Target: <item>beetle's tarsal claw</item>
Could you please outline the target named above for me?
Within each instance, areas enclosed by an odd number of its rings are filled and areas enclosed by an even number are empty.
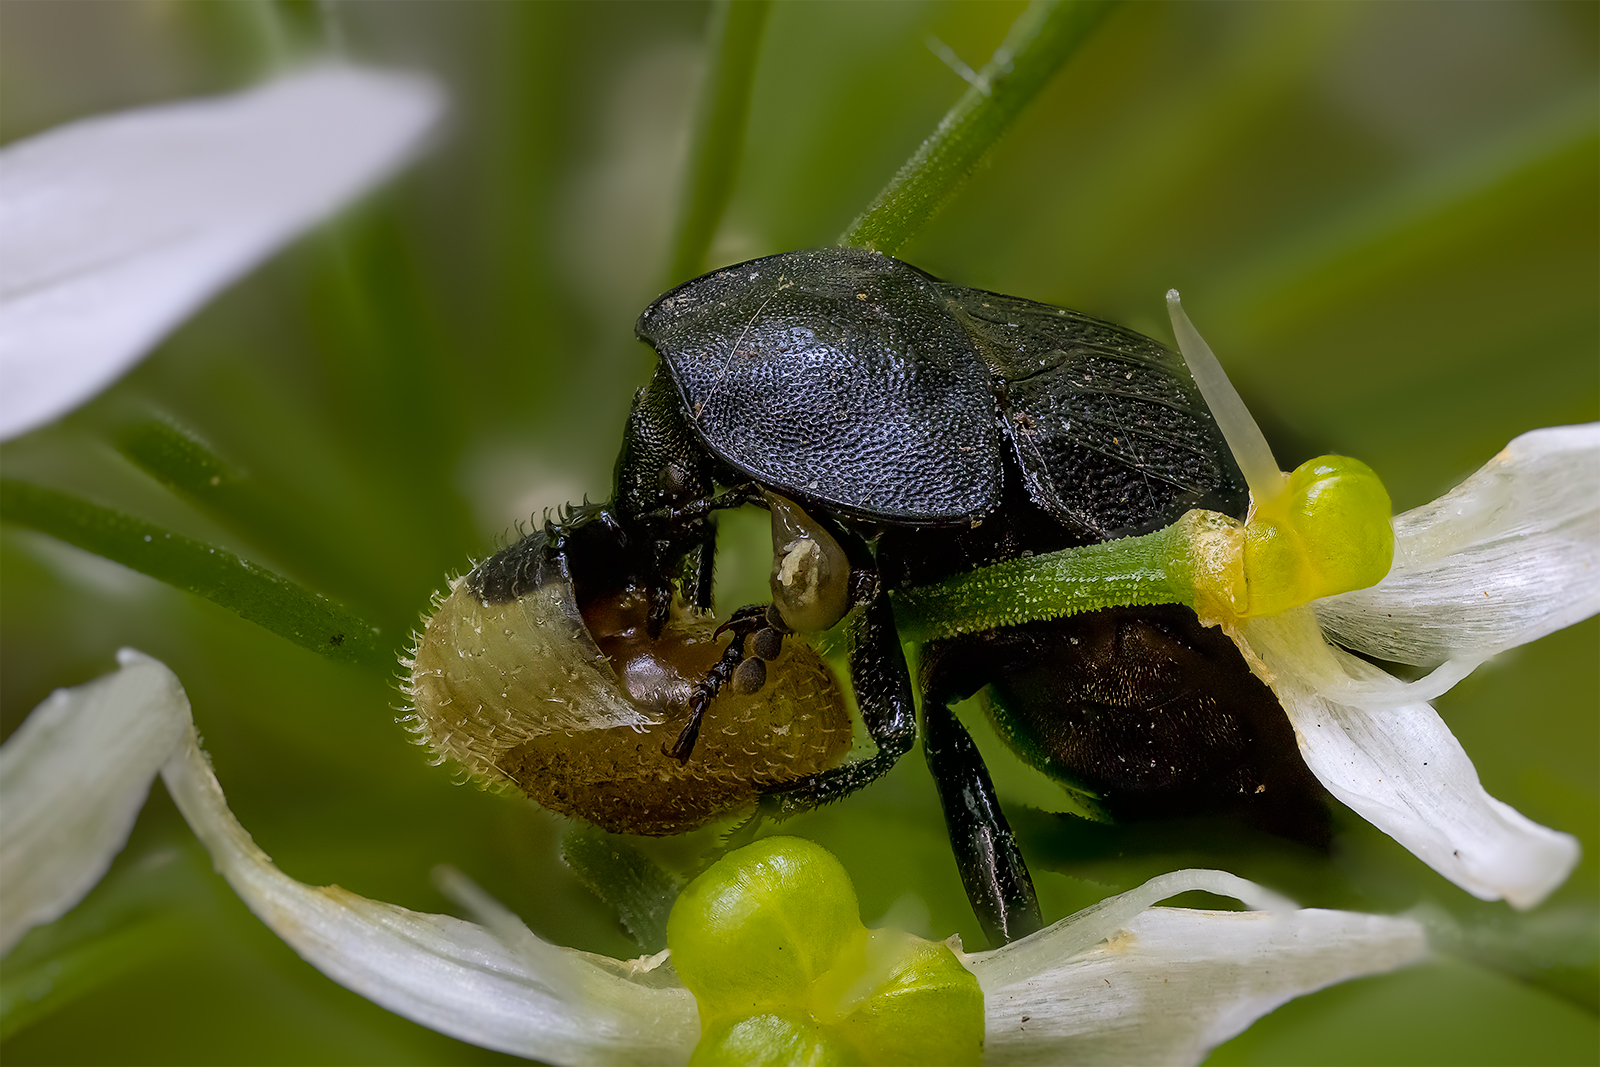
[[[730,631],[741,639],[758,630],[766,621],[768,607],[763,605],[748,605],[735,611],[729,619],[716,628],[713,636],[719,636]]]
[[[699,699],[702,691],[698,690],[691,698],[691,717],[672,745],[662,747],[663,754],[681,764],[686,763],[692,754],[697,740],[702,717],[710,700],[709,694],[703,700]]]

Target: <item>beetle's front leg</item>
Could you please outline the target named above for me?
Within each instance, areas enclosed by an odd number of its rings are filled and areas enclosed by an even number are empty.
[[[646,555],[648,573],[641,575],[649,598],[647,626],[652,637],[660,634],[670,615],[675,579],[682,579],[686,597],[701,609],[710,607],[715,529],[700,512],[677,516],[675,509],[712,496],[714,487],[712,461],[684,421],[670,376],[659,365],[649,384],[635,394],[617,463],[613,505],[620,519]]]
[[[972,906],[993,948],[1041,929],[1043,922],[1032,880],[1011,829],[999,805],[989,773],[970,735],[949,708],[949,703],[969,695],[978,687],[957,687],[952,673],[934,650],[930,659],[923,708],[923,748],[929,769],[936,784],[958,870]]]

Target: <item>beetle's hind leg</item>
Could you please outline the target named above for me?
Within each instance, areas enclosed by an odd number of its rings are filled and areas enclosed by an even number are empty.
[[[958,870],[971,904],[992,948],[1039,930],[1043,922],[1031,876],[995,794],[990,775],[971,737],[948,705],[971,694],[978,686],[964,686],[935,648],[930,651],[923,708],[923,745],[925,758],[937,788]]]

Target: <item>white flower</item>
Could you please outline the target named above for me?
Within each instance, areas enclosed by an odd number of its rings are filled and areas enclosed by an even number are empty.
[[[1577,838],[1539,825],[1487,794],[1462,747],[1429,703],[1495,654],[1553,632],[1600,612],[1600,424],[1539,429],[1518,437],[1471,478],[1440,499],[1394,518],[1394,563],[1382,582],[1273,615],[1224,625],[1259,675],[1271,686],[1292,723],[1305,764],[1332,794],[1457,885],[1485,900],[1504,899],[1519,909],[1535,906],[1568,877],[1580,856]],[[1259,502],[1276,491],[1277,465],[1253,420],[1172,292],[1167,296],[1179,345]],[[1407,684],[1331,643],[1383,660],[1435,668],[1426,677]]]
[[[261,920],[324,974],[391,1011],[482,1047],[558,1063],[685,1063],[700,1034],[694,997],[674,981],[650,973],[648,961],[620,961],[550,945],[470,885],[456,884],[454,895],[477,913],[483,925],[368,900],[334,886],[310,887],[279,871],[234,818],[199,743],[182,686],[164,664],[126,649],[118,672],[47,698],[0,751],[0,934],[7,949],[31,926],[63,914],[93,885],[122,844],[158,770],[176,805],[211,855],[218,871]],[[1425,957],[1422,927],[1411,919],[1309,909],[1300,910],[1258,886],[1219,871],[1179,871],[1105,901],[1000,950],[961,956],[985,991],[986,1063],[1197,1063],[1212,1049],[1288,999],[1352,977],[1391,970]],[[1260,911],[1216,912],[1151,907],[1165,898],[1194,888],[1239,898]]]
[[[406,160],[440,112],[443,96],[426,78],[339,66],[320,66],[233,96],[174,103],[81,120],[9,146],[0,155],[0,440],[10,439],[68,412],[110,384],[220,289]]]

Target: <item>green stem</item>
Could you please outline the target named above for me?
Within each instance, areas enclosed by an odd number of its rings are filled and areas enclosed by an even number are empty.
[[[278,546],[280,558],[316,558],[318,549],[327,547],[323,532],[307,530],[294,520],[308,511],[272,498],[253,478],[221,456],[196,434],[166,417],[140,415],[116,426],[109,441],[123,456],[168,489],[202,509],[207,514],[254,543]],[[327,577],[313,573],[301,576],[315,582]]]
[[[0,481],[0,510],[7,522],[40,531],[186,591],[197,594],[278,635],[332,659],[392,670],[394,652],[382,641],[377,629],[343,608],[285,578],[216,547],[172,533],[152,523],[60,492],[6,478]]]
[[[235,496],[243,479],[241,473],[192,433],[170,421],[157,417],[141,417],[124,423],[116,428],[111,443],[128,459],[170,489],[208,507],[217,508],[219,501],[227,501]],[[224,504],[221,509],[225,512],[231,510]]]
[[[752,84],[764,28],[771,9],[771,0],[720,0],[713,8],[707,37],[710,62],[699,99],[690,158],[669,282],[675,284],[704,272],[706,254],[730,195],[743,147]]]
[[[190,947],[186,940],[192,926],[182,918],[172,914],[145,918],[72,946],[45,959],[17,966],[8,958],[6,971],[0,982],[0,1041],[8,1040],[32,1024],[135,971],[165,963],[167,957]]]
[[[1110,0],[1034,0],[1007,33],[1007,39],[978,73],[977,84],[968,90],[866,210],[848,228],[838,241],[842,245],[895,253],[952,197],[1036,94],[1094,30],[1111,6]]]
[[[895,593],[895,616],[903,640],[926,641],[1049,619],[1110,607],[1178,603],[1195,606],[1193,525],[1181,521],[1150,534],[1007,561],[965,572],[938,584]]]

